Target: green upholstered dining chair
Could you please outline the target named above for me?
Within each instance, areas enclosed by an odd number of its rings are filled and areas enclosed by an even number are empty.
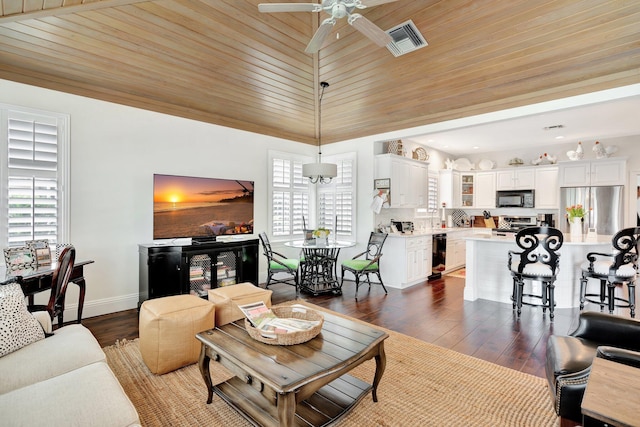
[[[356,286],[355,296],[356,300],[361,277],[365,277],[370,289],[371,286],[370,274],[376,274],[379,282],[383,288],[386,295],[387,291],[382,280],[379,267],[382,254],[382,247],[387,237],[387,233],[379,233],[371,232],[366,250],[349,260],[346,260],[341,263],[341,281],[344,282],[345,272],[350,272],[354,275]]]
[[[273,250],[266,233],[262,232],[259,235],[263,247],[264,253],[268,261],[268,274],[265,288],[267,288],[274,283],[282,283],[295,286],[297,296],[299,289],[299,270],[300,260],[298,259],[287,258],[283,255]]]

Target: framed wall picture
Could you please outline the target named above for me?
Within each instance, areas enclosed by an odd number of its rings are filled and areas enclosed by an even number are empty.
[[[22,247],[8,248],[4,248],[4,256],[7,270],[11,271],[27,269],[35,267],[35,261],[32,250],[27,246]]]
[[[26,243],[31,250],[35,263],[36,267],[45,266],[51,265],[51,252],[48,240],[33,240],[31,241],[27,241]]]

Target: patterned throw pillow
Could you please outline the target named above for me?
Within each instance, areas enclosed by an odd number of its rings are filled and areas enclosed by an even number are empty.
[[[45,334],[41,325],[27,309],[25,297],[18,282],[6,285],[0,285],[0,357],[10,353],[32,343],[45,338]]]

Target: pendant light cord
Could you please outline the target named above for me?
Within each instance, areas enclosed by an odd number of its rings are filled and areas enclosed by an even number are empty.
[[[321,88],[320,97],[319,95],[318,114],[318,149],[319,153],[318,158],[318,162],[322,164],[321,157],[322,153],[321,152],[321,144],[322,122],[322,101],[325,89],[325,88],[329,86],[329,83],[324,81],[320,83]]]

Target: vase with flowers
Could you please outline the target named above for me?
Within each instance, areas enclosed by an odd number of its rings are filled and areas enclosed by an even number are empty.
[[[316,229],[313,232],[313,237],[315,238],[316,242],[316,246],[318,246],[322,247],[327,245],[328,241],[328,237],[330,233],[330,230],[326,228],[321,227]]]
[[[581,204],[579,204],[566,207],[567,217],[570,227],[570,234],[572,238],[581,238],[583,234],[582,229],[582,223],[583,219],[586,214],[586,210],[584,208]]]

